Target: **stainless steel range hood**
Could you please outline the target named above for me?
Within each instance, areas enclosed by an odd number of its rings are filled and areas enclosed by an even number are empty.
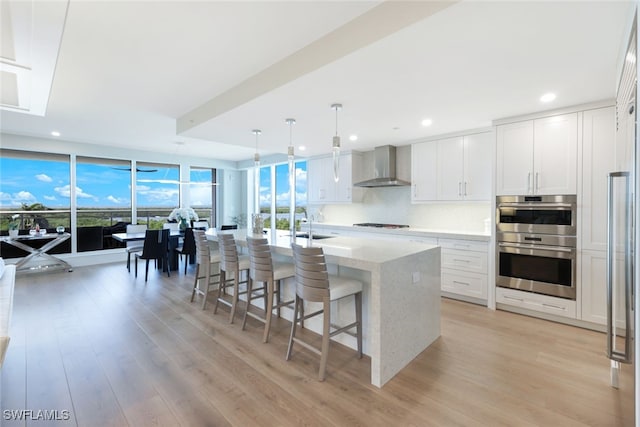
[[[396,146],[386,145],[384,146],[376,147],[374,150],[374,170],[375,178],[353,184],[354,186],[361,187],[384,187],[407,186],[411,183],[396,178]]]

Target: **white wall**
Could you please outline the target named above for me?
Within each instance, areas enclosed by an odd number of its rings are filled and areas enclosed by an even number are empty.
[[[355,223],[367,222],[382,223],[406,224],[414,228],[436,229],[443,231],[484,232],[484,219],[490,218],[491,212],[490,202],[475,202],[412,204],[411,199],[410,187],[391,187],[387,188],[366,188],[362,202],[344,205],[334,205],[314,206],[310,207],[310,213],[317,216],[321,210],[324,222],[349,225]]]

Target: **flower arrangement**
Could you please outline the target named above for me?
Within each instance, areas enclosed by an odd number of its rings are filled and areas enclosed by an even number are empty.
[[[18,230],[19,224],[20,226],[20,222],[19,218],[20,216],[19,214],[15,214],[10,217],[10,220],[8,224],[8,229],[11,230]]]
[[[174,208],[168,217],[169,220],[178,222],[183,223],[191,220],[195,221],[199,220],[197,213],[193,209],[189,207],[185,208]]]

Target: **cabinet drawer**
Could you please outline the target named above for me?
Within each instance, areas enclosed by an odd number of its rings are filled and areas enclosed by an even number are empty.
[[[496,290],[496,302],[508,305],[555,315],[570,318],[576,318],[576,301],[559,298],[511,289],[497,287]]]
[[[485,299],[487,298],[487,275],[444,269],[443,268],[441,276],[441,290],[448,292]]]
[[[466,251],[480,252],[487,253],[488,244],[486,242],[478,241],[460,240],[444,239],[440,238],[439,241],[439,245],[444,249],[448,249]]]
[[[484,274],[488,273],[487,272],[488,257],[486,252],[475,252],[445,249],[443,248],[441,253],[442,259],[442,268],[459,270]]]

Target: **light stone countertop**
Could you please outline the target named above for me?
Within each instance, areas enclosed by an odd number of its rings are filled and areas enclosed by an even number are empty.
[[[488,242],[492,238],[490,233],[468,231],[433,229],[412,227],[406,228],[384,228],[356,226],[344,224],[330,223],[320,223],[314,222],[312,226],[313,230],[324,229],[333,229],[337,231],[343,230],[344,231],[355,232],[378,233],[385,236],[399,235],[420,237],[443,238],[468,240],[483,241]],[[309,224],[302,224],[300,227],[306,230]]]

